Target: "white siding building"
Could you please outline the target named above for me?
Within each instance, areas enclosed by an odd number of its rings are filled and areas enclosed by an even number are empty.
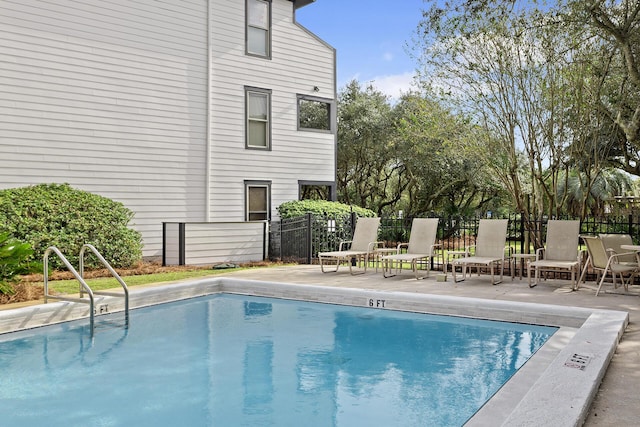
[[[298,198],[306,186],[324,186],[329,198],[335,198],[336,120],[335,50],[295,22],[295,10],[314,0],[0,0],[0,189],[52,182],[63,183],[119,201],[136,213],[133,226],[143,234],[145,256],[162,256],[162,222],[237,222],[275,218],[278,204]]]

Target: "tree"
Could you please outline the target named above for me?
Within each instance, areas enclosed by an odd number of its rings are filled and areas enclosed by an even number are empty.
[[[630,90],[632,77],[620,72],[614,49],[603,38],[581,28],[587,19],[605,21],[599,8],[604,1],[589,2],[589,8],[571,0],[553,9],[541,2],[525,2],[513,0],[468,0],[444,3],[431,1],[419,28],[421,38],[416,50],[421,61],[423,80],[472,117],[483,131],[483,136],[470,143],[467,149],[483,159],[510,194],[518,210],[526,220],[536,220],[545,215],[552,217],[572,212],[583,217],[592,209],[601,209],[592,196],[603,178],[602,174],[617,158],[635,166],[632,155],[638,147],[630,147],[628,136],[635,126],[633,120],[622,122],[620,110],[633,111],[630,100],[639,98]],[[627,7],[624,12],[607,10],[608,16],[624,17],[612,22],[622,35],[618,42],[630,76],[636,63],[628,60],[637,48],[626,44],[638,34],[633,20],[638,18],[634,8]],[[580,192],[562,191],[577,185]],[[615,116],[610,110],[614,105],[618,109]],[[575,21],[572,26],[565,25],[571,18]],[[611,84],[619,78],[617,86]]]
[[[579,40],[581,46],[588,42],[590,46],[599,46],[598,55],[593,55],[591,63],[594,76],[602,81],[602,90],[598,93],[597,102],[594,107],[608,119],[617,129],[611,133],[617,137],[611,139],[616,145],[610,156],[620,168],[633,175],[640,176],[640,3],[636,0],[559,0],[557,7],[559,19],[556,28],[582,35]]]
[[[486,207],[500,191],[499,187],[490,177],[481,160],[464,148],[478,136],[476,129],[463,114],[454,114],[427,92],[405,93],[393,107],[385,96],[371,87],[362,89],[356,81],[352,81],[339,96],[338,115],[338,200],[348,204],[365,206],[380,214],[394,215],[400,209],[408,216],[418,216],[437,211],[453,214],[467,214]]]
[[[337,183],[338,199],[344,203],[367,207],[380,214],[390,200],[400,200],[403,188],[397,181],[399,173],[394,165],[389,165],[391,142],[393,131],[391,117],[392,110],[386,95],[370,86],[363,89],[358,82],[353,80],[338,95],[338,126]]]
[[[559,192],[563,194],[565,202],[565,211],[572,216],[583,218],[584,206],[587,206],[591,216],[600,217],[607,213],[608,208],[612,205],[616,197],[626,195],[633,192],[633,183],[629,176],[620,170],[614,169],[606,169],[598,173],[589,187],[585,187],[583,183],[588,180],[583,177],[583,173],[573,170],[559,188]]]
[[[568,170],[568,151],[569,141],[563,129],[561,112],[566,106],[565,92],[559,89],[563,84],[562,73],[564,41],[546,26],[535,24],[545,21],[546,17],[535,9],[518,9],[513,2],[501,2],[494,8],[478,8],[469,16],[465,8],[432,6],[421,26],[422,30],[434,38],[426,37],[420,48],[424,74],[431,86],[439,85],[443,93],[476,120],[483,131],[482,137],[470,142],[468,149],[492,168],[493,173],[512,196],[517,209],[528,217],[539,217],[544,214],[558,215],[561,201],[557,200],[559,177]],[[469,1],[464,4],[470,8],[476,2]]]
[[[437,210],[450,215],[462,215],[469,214],[483,208],[501,192],[480,159],[470,154],[465,148],[477,137],[477,133],[466,116],[452,112],[428,93],[421,94],[415,92],[404,95],[394,109],[395,120],[397,135],[394,141],[395,164],[402,165],[407,181],[407,197],[402,205],[407,214],[412,216],[423,215]]]

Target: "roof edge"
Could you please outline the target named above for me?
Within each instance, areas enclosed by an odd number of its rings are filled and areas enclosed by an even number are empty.
[[[308,5],[316,1],[317,0],[288,0],[294,3],[294,10],[296,10],[300,8]]]

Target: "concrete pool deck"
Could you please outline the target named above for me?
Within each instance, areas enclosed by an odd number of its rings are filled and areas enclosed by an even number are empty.
[[[464,282],[454,283],[450,275],[447,282],[437,282],[435,271],[430,279],[416,281],[411,273],[384,279],[381,273],[370,271],[363,275],[351,276],[345,268],[336,273],[322,274],[318,265],[259,268],[233,272],[211,278],[212,283],[225,277],[242,281],[258,281],[298,285],[294,291],[303,294],[307,293],[304,285],[322,286],[321,293],[339,295],[340,290],[332,288],[344,288],[345,294],[361,305],[364,295],[391,292],[396,300],[411,304],[413,299],[424,301],[426,295],[439,296],[431,298],[436,304],[447,305],[450,297],[463,297],[459,300],[472,299],[486,300],[486,307],[506,311],[513,315],[518,312],[513,308],[527,312],[529,303],[541,304],[540,312],[548,319],[556,315],[579,319],[585,311],[607,316],[607,312],[618,318],[621,311],[629,314],[629,323],[614,354],[610,355],[611,361],[599,389],[589,409],[584,426],[607,426],[636,425],[640,411],[635,387],[640,376],[640,337],[637,331],[637,326],[640,319],[640,289],[633,288],[627,293],[609,288],[608,292],[595,297],[595,287],[590,283],[573,293],[567,281],[550,281],[531,289],[527,285],[527,281],[516,279],[512,281],[506,277],[504,282],[493,287],[488,276],[472,276]],[[536,412],[536,424],[527,421],[521,416],[516,423],[508,420],[504,425],[559,425],[552,419],[545,419],[545,406],[570,390],[571,382],[562,381],[558,388],[550,390],[543,399],[533,401],[526,410]],[[137,302],[134,307],[142,301],[151,302],[158,294],[169,294],[175,298],[186,297],[180,287],[167,286],[161,293],[155,287],[131,288]],[[74,311],[87,311],[87,306],[62,304],[47,306],[38,306],[32,315],[46,316]],[[474,313],[476,303],[470,300],[461,305],[453,304],[453,313],[466,305],[467,309],[457,314],[482,317],[481,313]],[[470,425],[501,425],[503,420],[486,418]],[[568,335],[575,333],[569,328],[563,328]],[[557,351],[546,358],[556,358]],[[262,285],[258,283],[255,288],[259,291]],[[509,394],[523,391],[509,390]],[[560,306],[568,309],[556,309]]]
[[[449,273],[446,282],[437,282],[435,271],[430,278],[417,281],[409,271],[394,277],[384,278],[380,272],[376,273],[372,271],[362,275],[350,275],[347,269],[341,269],[336,273],[322,273],[317,265],[307,265],[243,270],[230,273],[228,277],[258,280],[384,291],[409,292],[425,294],[556,305],[561,306],[623,311],[629,313],[629,323],[612,358],[598,391],[590,407],[584,426],[637,426],[640,418],[640,395],[637,390],[640,382],[640,287],[633,285],[627,293],[621,287],[616,290],[606,285],[606,292],[595,296],[595,285],[589,281],[577,291],[572,291],[568,281],[560,280],[542,281],[537,287],[529,288],[526,279],[511,279],[506,276],[501,284],[491,285],[488,275],[467,277],[465,282],[454,283]],[[540,412],[546,410],[541,402]]]

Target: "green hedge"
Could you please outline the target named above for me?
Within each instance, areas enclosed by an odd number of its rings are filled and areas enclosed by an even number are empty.
[[[8,232],[16,239],[30,243],[34,251],[33,258],[41,261],[44,253],[49,246],[56,246],[77,269],[79,252],[84,243],[92,244],[113,267],[128,267],[140,261],[142,256],[141,234],[127,227],[134,214],[122,204],[101,196],[75,189],[67,184],[41,184],[33,186],[10,189],[0,191],[0,232]],[[88,250],[85,259],[85,267],[102,266]],[[52,254],[49,258],[49,265],[54,268],[64,268],[56,256]]]
[[[344,216],[350,215],[353,211],[358,217],[376,217],[375,212],[361,207],[336,202],[316,200],[304,200],[300,201],[291,201],[282,203],[277,209],[281,218],[286,219],[299,217],[309,213],[317,215],[325,215],[333,217]]]

